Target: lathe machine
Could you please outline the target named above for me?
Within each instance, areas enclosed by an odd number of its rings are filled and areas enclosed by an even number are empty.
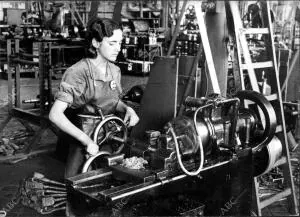
[[[98,121],[92,136],[94,140],[100,147],[100,152],[87,160],[80,175],[72,177],[67,180],[69,196],[77,203],[77,207],[81,206],[82,214],[97,212],[104,216],[109,215],[139,216],[144,215],[191,215],[195,216],[210,215],[250,215],[251,199],[251,185],[253,176],[258,176],[270,170],[281,154],[282,146],[279,140],[275,135],[276,127],[276,115],[273,107],[269,101],[259,93],[251,91],[240,91],[234,98],[223,98],[216,96],[201,98],[187,97],[185,101],[185,110],[182,116],[177,117],[167,123],[162,131],[152,130],[145,132],[144,141],[133,138],[127,138],[128,130],[122,119],[116,116],[109,116],[97,117]]]

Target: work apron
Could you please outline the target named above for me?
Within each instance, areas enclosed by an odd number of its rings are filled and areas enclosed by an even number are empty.
[[[116,83],[115,79],[112,72],[111,73],[112,78],[107,81],[99,80],[95,79],[95,75],[93,72],[92,67],[90,61],[86,59],[90,75],[89,80],[90,88],[86,91],[89,91],[88,95],[92,96],[88,103],[83,107],[80,113],[75,118],[74,113],[72,119],[76,121],[71,121],[85,133],[92,138],[94,130],[101,120],[100,116],[101,112],[104,115],[114,114],[116,111],[116,107],[119,100],[119,96],[121,93],[120,87]],[[70,138],[69,151],[66,166],[65,177],[71,177],[80,173],[83,165],[86,160],[86,147],[81,144],[80,142],[73,138]]]

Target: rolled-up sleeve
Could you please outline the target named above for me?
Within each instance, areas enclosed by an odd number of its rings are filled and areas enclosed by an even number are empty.
[[[84,98],[83,95],[87,85],[85,80],[84,75],[80,70],[84,70],[81,68],[72,67],[67,69],[62,78],[58,91],[55,95],[55,99],[68,103],[68,106],[76,108],[81,106],[85,104]]]

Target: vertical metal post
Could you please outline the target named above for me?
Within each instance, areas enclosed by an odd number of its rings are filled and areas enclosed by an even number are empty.
[[[161,22],[162,28],[163,28],[167,29],[168,27],[168,21],[169,9],[169,5],[168,1],[162,0],[161,1],[163,7],[162,8],[162,17],[161,15],[162,19]]]
[[[15,106],[18,108],[22,107],[21,106],[21,101],[20,84],[20,62],[16,62],[15,69]],[[20,57],[19,53],[20,51],[20,47],[19,49],[20,44],[20,40],[18,39],[16,39],[15,42],[15,52],[17,56],[18,60]]]
[[[52,62],[51,55],[51,42],[48,42],[47,45],[47,51],[44,52],[46,52],[45,55],[47,55],[47,59],[45,56],[46,66],[47,76],[48,92],[48,104],[47,108],[50,109],[52,105],[52,78],[53,70],[51,62]]]
[[[197,7],[195,9],[196,15],[198,22],[201,39],[204,50],[205,55],[207,64],[208,66],[210,78],[211,80],[213,93],[217,94],[221,94],[221,93],[218,80],[216,74],[216,72],[213,59],[209,42],[207,34],[206,23],[205,25],[203,14],[201,10],[201,8]]]
[[[176,71],[175,86],[175,93],[174,98],[175,96],[174,105],[174,119],[177,115],[177,111],[178,95],[178,84],[179,68],[179,57],[176,57]]]
[[[139,2],[140,12],[140,18],[143,18],[143,1],[140,0]]]
[[[13,93],[13,89],[12,72],[11,62],[12,46],[12,39],[8,39],[7,42],[7,70],[8,88],[8,109],[10,113],[12,111],[14,98]]]
[[[293,58],[291,65],[289,66],[289,70],[288,70],[286,78],[281,88],[281,92],[283,92],[283,91],[286,87],[290,76],[296,64],[299,57],[300,51],[300,49],[298,49],[294,57]]]
[[[42,117],[45,113],[45,97],[44,78],[45,74],[44,63],[45,58],[44,57],[45,53],[44,52],[44,43],[46,42],[39,42],[39,55],[40,53],[39,62],[39,84],[40,102],[40,114]]]

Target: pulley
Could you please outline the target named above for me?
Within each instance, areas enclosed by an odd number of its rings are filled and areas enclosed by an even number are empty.
[[[282,155],[282,144],[280,140],[275,136],[274,136],[270,143],[265,146],[260,150],[255,153],[253,157],[253,175],[257,177],[267,173],[268,172],[273,168]]]
[[[82,169],[83,173],[88,171],[97,169],[102,168],[105,163],[105,157],[112,155],[118,154],[122,151],[127,140],[127,127],[123,120],[116,116],[112,115],[104,116],[103,115],[102,119],[96,127],[93,134],[93,140],[99,147],[99,152],[97,155],[89,157],[85,163]]]
[[[252,148],[252,149],[254,153],[260,150],[264,147],[268,145],[271,141],[276,132],[277,120],[275,111],[271,103],[261,94],[257,92],[248,90],[245,90],[237,92],[236,97],[238,97],[239,98],[241,102],[245,100],[246,100],[251,103],[252,102],[256,105],[258,106],[256,110],[257,112],[262,111],[263,117],[261,117],[261,120],[265,119],[264,123],[265,127],[264,128],[261,136],[255,138],[255,143],[256,143]],[[261,115],[259,113],[255,115],[258,117]]]
[[[88,159],[84,164],[82,169],[82,173],[84,173],[93,170],[94,170],[105,167],[102,165],[105,165],[104,160],[105,160],[104,157],[112,155],[110,153],[110,152],[105,151],[101,151],[97,153],[99,154],[89,157]]]
[[[99,123],[95,129],[93,137],[93,141],[97,144],[98,144],[100,152],[101,151],[107,151],[111,153],[112,154],[117,154],[121,152],[124,147],[124,144],[127,140],[127,127],[123,120],[116,116],[112,115],[113,116],[104,116],[103,120]]]

